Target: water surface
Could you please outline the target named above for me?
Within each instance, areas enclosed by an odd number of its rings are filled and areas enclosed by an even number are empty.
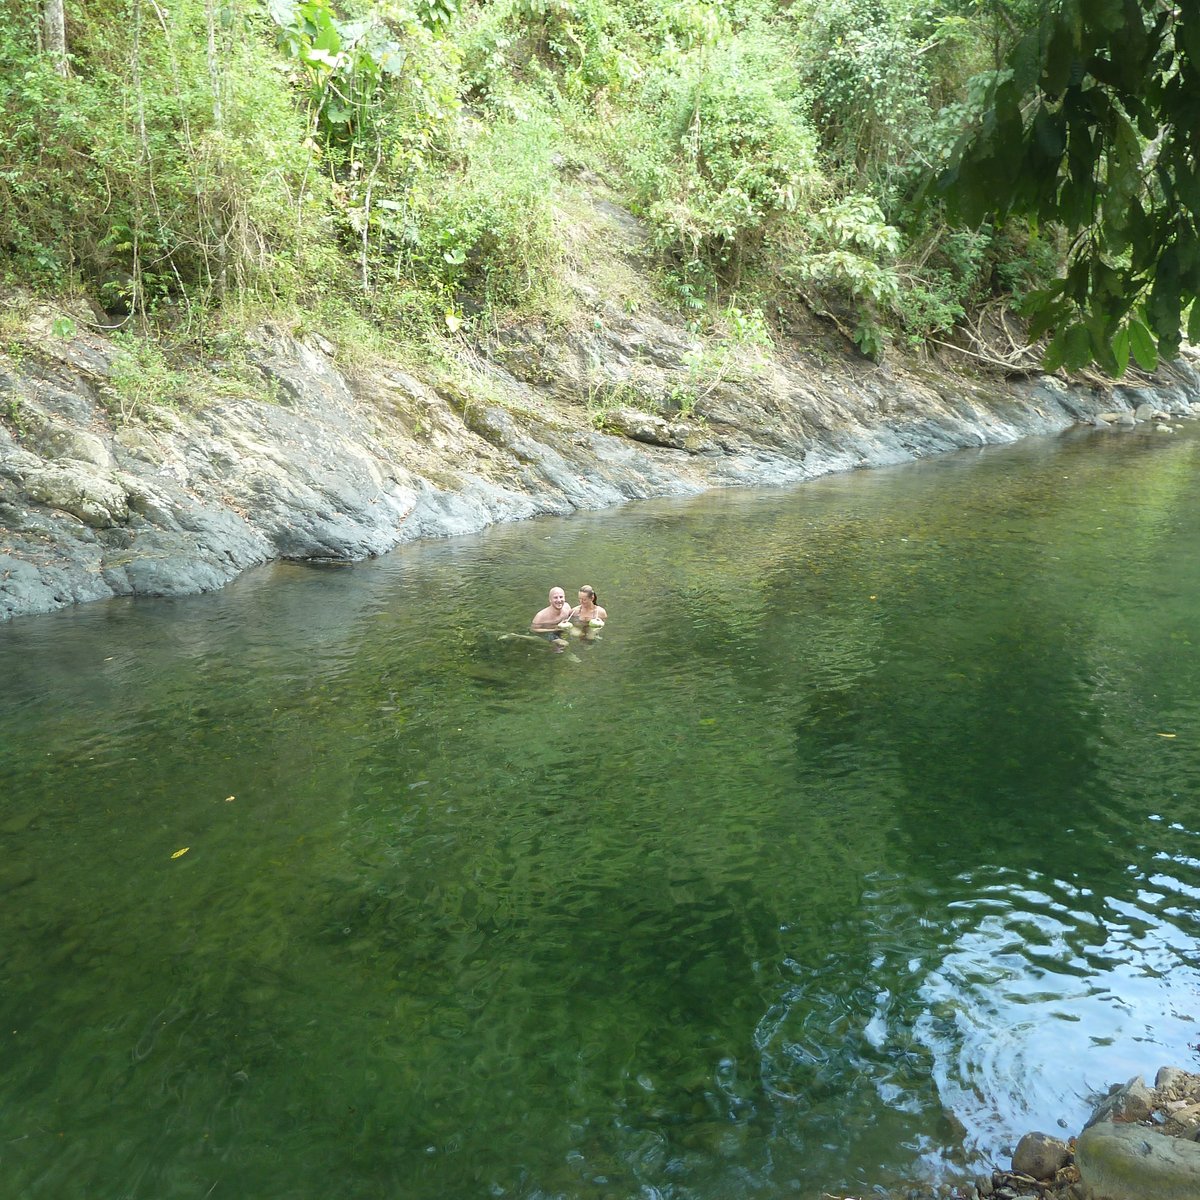
[[[1167,1063],[1195,1067],[1200,1011],[1200,654],[1200,439],[1136,433],[1024,444],[770,492],[734,491],[497,529],[482,536],[409,547],[368,565],[255,571],[214,596],[97,605],[0,627],[0,1184],[6,1197],[279,1200],[811,1197],[979,1170],[1027,1131],[1076,1132],[1097,1089]],[[564,652],[498,635],[519,631],[553,584],[591,583],[611,615],[600,641]]]

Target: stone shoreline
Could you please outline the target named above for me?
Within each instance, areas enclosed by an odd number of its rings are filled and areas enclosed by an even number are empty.
[[[1041,1132],[1031,1132],[1022,1137],[1013,1154],[1010,1168],[976,1179],[974,1183],[912,1189],[890,1200],[1173,1200],[1200,1200],[1200,1076],[1172,1066],[1160,1068],[1151,1089],[1140,1076],[1111,1087],[1078,1135],[1066,1141]],[[867,1200],[866,1196],[828,1193],[821,1200]]]
[[[251,566],[278,559],[355,561],[421,538],[473,533],[495,523],[609,507],[633,499],[691,494],[723,486],[774,486],[1072,429],[1162,437],[1200,401],[1200,377],[1192,349],[1155,375],[1102,386],[1039,373],[971,374],[960,369],[971,357],[889,353],[881,364],[864,359],[824,321],[800,311],[781,316],[769,340],[740,343],[732,331],[698,334],[683,315],[659,304],[643,258],[644,229],[594,180],[582,195],[589,254],[563,269],[570,316],[551,325],[531,319],[443,345],[436,361],[400,362],[339,345],[320,332],[267,324],[223,338],[207,357],[167,363],[160,346],[142,346],[159,367],[152,372],[81,300],[70,311],[0,292],[6,335],[0,350],[0,621],[117,595],[180,596],[219,588]]]
[[[631,499],[690,494],[725,485],[773,486],[1080,427],[1163,436],[1200,401],[1200,375],[1186,358],[1161,373],[1152,386],[1084,387],[1043,375],[1005,382],[900,364],[889,368],[793,346],[730,368],[684,411],[677,396],[692,372],[695,337],[660,314],[630,316],[600,302],[593,327],[573,332],[515,331],[487,357],[468,355],[454,378],[419,379],[396,364],[344,365],[338,348],[314,333],[302,339],[269,325],[253,332],[245,349],[252,368],[233,391],[217,363],[195,364],[194,378],[211,372],[212,392],[197,403],[124,413],[119,399],[122,348],[96,332],[56,336],[51,309],[29,317],[24,338],[0,349],[0,620],[120,595],[179,596],[220,588],[248,567],[278,559],[357,561],[415,539],[476,532],[494,523],[605,508]]]

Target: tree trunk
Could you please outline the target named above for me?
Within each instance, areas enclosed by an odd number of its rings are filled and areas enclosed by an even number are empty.
[[[217,41],[217,19],[214,0],[205,0],[207,35],[206,57],[212,94],[213,128],[216,150],[215,173],[220,184],[225,184],[225,158],[223,112],[222,81]],[[228,292],[228,248],[229,230],[225,215],[218,204],[211,213],[213,249],[216,265],[215,277],[210,266],[209,273],[217,298],[222,301]]]
[[[44,0],[43,17],[43,26],[46,51],[53,61],[56,71],[64,77],[70,73],[66,38],[66,24],[64,0]]]

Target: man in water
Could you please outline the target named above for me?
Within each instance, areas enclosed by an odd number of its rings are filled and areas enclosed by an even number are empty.
[[[571,607],[567,604],[564,590],[560,587],[552,587],[549,592],[549,605],[536,613],[531,622],[531,628],[536,632],[547,632],[558,629],[564,622],[569,622],[571,614]]]

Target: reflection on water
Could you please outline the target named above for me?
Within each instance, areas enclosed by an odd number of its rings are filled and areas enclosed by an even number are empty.
[[[956,1175],[988,1161],[1030,1128],[1076,1130],[1096,1089],[1168,1062],[1192,1066],[1200,1006],[1196,897],[1200,893],[1199,500],[1194,440],[1129,436],[1029,445],[766,493],[728,493],[522,526],[406,550],[358,568],[276,567],[205,598],[101,605],[0,629],[0,1017],[5,1195],[171,1197],[770,1197]],[[612,618],[598,639],[560,654],[518,637],[551,585],[595,584]]]

